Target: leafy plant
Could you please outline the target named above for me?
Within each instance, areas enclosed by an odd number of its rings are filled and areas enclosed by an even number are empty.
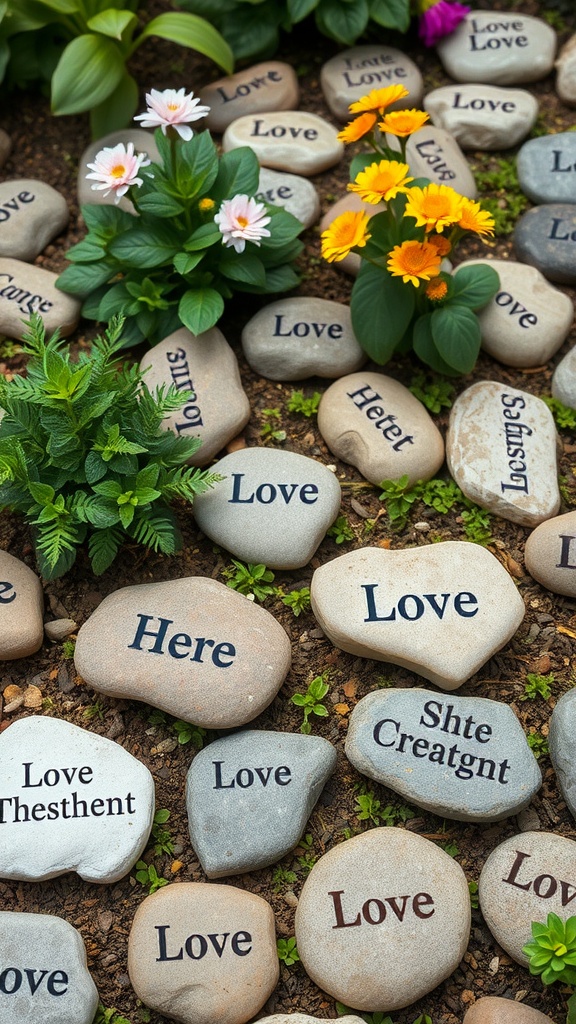
[[[65,639],[62,643],[62,657],[67,660],[70,660],[74,658],[76,642],[70,639]]]
[[[339,515],[327,532],[327,536],[332,537],[337,545],[355,539],[355,534],[348,521],[346,515]]]
[[[191,742],[194,747],[199,750],[203,748],[206,735],[206,729],[181,720],[175,720],[172,724],[172,729],[177,734],[178,745],[185,745]]]
[[[311,734],[311,726],[309,719],[312,714],[319,717],[327,717],[329,713],[322,701],[329,689],[329,685],[326,681],[327,672],[312,679],[305,693],[296,693],[290,698],[290,702],[303,709],[303,721],[300,727],[300,731],[305,734]]]
[[[286,431],[282,429],[278,429],[277,424],[281,419],[281,414],[279,408],[268,408],[262,410],[262,414],[264,421],[263,425],[260,431],[260,435],[263,439],[278,442],[283,442],[286,438]]]
[[[160,888],[169,884],[168,880],[158,875],[155,867],[152,863],[148,865],[145,861],[141,860],[136,863],[135,878],[141,885],[147,889],[149,896]]]
[[[272,883],[275,891],[278,892],[282,886],[286,884],[290,885],[297,881],[297,876],[295,872],[279,865],[274,869],[272,877]]]
[[[274,573],[263,564],[245,564],[235,559],[231,559],[235,569],[223,569],[223,574],[227,579],[227,586],[257,601],[262,601],[275,592],[275,588],[269,584],[274,580]]]
[[[556,424],[559,429],[572,430],[576,430],[576,410],[564,405],[559,399],[549,396],[543,396],[543,400],[553,414]]]
[[[310,397],[305,397],[303,391],[300,390],[292,392],[285,406],[290,412],[297,413],[309,418],[317,414],[321,398],[321,393],[316,392]]]
[[[313,847],[313,839],[312,835],[308,833],[301,837],[298,847],[304,850],[304,853],[297,856],[297,864],[307,873],[309,873],[317,860],[317,856],[314,854]]]
[[[309,610],[311,602],[310,597],[310,587],[305,587],[298,590],[293,590],[286,595],[282,596],[282,603],[291,608],[295,617],[299,617],[299,615]]]
[[[527,737],[527,741],[536,759],[549,754],[549,749],[548,740],[543,735],[536,731],[528,733]]]
[[[483,205],[493,218],[495,235],[504,236],[511,234],[515,227],[518,219],[528,206],[528,199],[521,190],[518,179],[515,159],[497,158],[485,153],[477,164],[472,165],[478,190],[483,195]]]
[[[553,673],[546,675],[542,675],[534,673],[528,673],[526,677],[526,682],[524,692],[519,699],[523,701],[540,697],[547,701],[551,695],[551,684],[555,682]]]
[[[380,485],[382,489],[379,499],[385,502],[387,513],[391,523],[400,529],[406,524],[409,512],[413,503],[417,500],[419,496],[415,489],[409,489],[409,476],[405,474],[397,480],[384,480]]]
[[[358,794],[356,798],[356,815],[359,821],[370,821],[374,825],[394,826],[400,821],[404,822],[414,816],[412,809],[405,805],[396,805],[389,804],[384,807],[377,798],[373,790],[363,783],[359,783],[356,787]]]
[[[32,315],[24,341],[24,351],[29,357],[26,377],[16,375],[9,381],[0,376],[0,407],[6,411],[0,425],[0,506],[21,512],[31,525],[40,571],[47,580],[63,575],[74,564],[79,547],[87,540],[92,569],[98,576],[110,566],[125,538],[156,551],[172,555],[181,545],[180,532],[169,502],[178,497],[190,502],[218,479],[213,473],[186,465],[201,442],[179,436],[163,428],[163,419],[188,401],[189,392],[178,391],[174,386],[148,391],[138,366],[117,363],[115,357],[122,345],[123,319],[113,318],[107,331],[93,341],[91,354],[81,352],[77,363],[73,363],[57,332],[46,342],[44,326],[39,314]]]
[[[464,533],[468,541],[480,544],[484,546],[492,542],[491,521],[489,513],[477,506],[465,509],[461,515],[464,529]]]
[[[93,703],[84,709],[82,716],[85,720],[90,720],[97,718],[101,721],[103,721],[105,716],[105,703],[98,697]]]
[[[459,505],[463,507],[461,518],[464,533],[468,541],[484,545],[490,543],[492,539],[490,515],[466,497],[456,483],[452,480],[446,481],[436,478],[426,481],[419,481],[410,489],[408,475],[404,476],[395,481],[382,481],[380,499],[384,503],[391,523],[397,531],[403,529],[407,522],[412,505],[419,500],[440,514],[445,514],[453,508]]]
[[[461,852],[458,846],[453,840],[449,840],[447,843],[443,844],[442,848],[450,857],[455,858]]]
[[[479,887],[477,881],[468,881],[468,887],[470,896],[471,908],[474,909],[479,909],[479,898],[478,893]]]
[[[154,855],[157,856],[164,854],[170,855],[174,853],[174,842],[171,834],[169,830],[163,827],[170,818],[170,811],[164,808],[156,811],[153,821],[151,833],[151,837],[153,841],[153,847]]]
[[[279,938],[277,941],[277,952],[279,960],[289,967],[300,961],[295,938],[293,937],[287,939]]]
[[[427,374],[421,371],[414,375],[409,386],[411,392],[431,413],[440,413],[443,408],[451,408],[455,390],[453,383],[434,374]]]
[[[123,1016],[114,1008],[105,1008],[103,1004],[100,1003],[97,1009],[93,1022],[93,1024],[132,1024],[129,1020]]]
[[[539,922],[532,922],[531,928],[533,941],[525,945],[522,951],[529,959],[529,970],[532,975],[540,976],[543,984],[548,985],[560,982],[574,988],[576,984],[576,917],[570,917],[564,921],[553,912],[548,914],[546,924]],[[576,1024],[576,993],[572,992],[567,1002],[567,1024]]]

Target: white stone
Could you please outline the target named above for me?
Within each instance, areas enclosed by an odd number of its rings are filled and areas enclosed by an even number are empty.
[[[360,45],[342,51],[325,63],[321,70],[321,86],[327,105],[335,117],[342,121],[351,121],[355,115],[350,115],[349,106],[372,90],[384,88],[390,85],[403,85],[410,94],[386,109],[393,110],[420,107],[423,94],[423,80],[419,69],[412,59],[396,48],[387,46]]]
[[[448,75],[457,81],[470,83],[474,82],[498,85],[512,85],[532,82],[546,77],[553,68],[557,44],[556,32],[542,19],[514,12],[503,13],[499,11],[474,10],[469,12],[453,32],[441,39],[437,46],[437,52]]]
[[[369,218],[386,209],[386,204],[371,204],[364,202],[356,193],[347,192],[324,214],[320,222],[320,233],[326,231],[337,217],[347,212],[364,212]],[[336,269],[342,271],[356,277],[363,261],[359,254],[351,252],[344,259],[330,264]]]
[[[563,102],[569,105],[576,105],[576,34],[571,36],[562,48],[555,65],[557,71],[556,88],[558,95]]]
[[[466,158],[455,138],[443,128],[427,123],[417,132],[407,139],[406,159],[410,167],[410,174],[414,177],[425,177],[435,184],[448,185],[462,195],[473,200],[477,199],[477,189],[474,177]],[[387,134],[386,141],[391,148],[399,150],[397,138]]]
[[[44,605],[42,585],[38,577],[26,564],[4,550],[0,550],[0,612],[2,627],[0,633],[0,662],[26,657],[36,652],[41,646],[43,639],[43,609]]]
[[[257,199],[285,209],[299,220],[305,228],[311,227],[317,220],[320,214],[320,198],[313,184],[306,178],[299,175],[276,171],[262,166],[259,177]]]
[[[576,346],[574,346],[562,359],[555,369],[552,379],[551,392],[554,397],[570,408],[576,408]]]
[[[15,721],[0,736],[0,762],[2,766],[2,843],[0,847],[0,877],[36,881],[52,878],[68,871],[76,871],[87,882],[115,882],[127,873],[143,852],[149,837],[154,815],[154,782],[147,767],[115,742],[59,719],[39,716],[32,716]]]
[[[525,549],[525,563],[529,573],[548,590],[576,599],[576,509],[563,515],[549,519],[537,526],[527,539]]]
[[[434,124],[449,131],[463,149],[508,150],[523,140],[534,125],[538,114],[538,103],[535,97],[525,90],[504,88],[488,85],[465,84],[443,86],[428,93],[424,101],[424,107],[429,112]]]
[[[149,158],[153,162],[159,162],[160,158],[153,132],[144,130],[140,128],[129,128],[113,132],[91,143],[80,157],[77,182],[78,200],[80,206],[87,204],[108,205],[116,205],[121,209],[133,214],[135,213],[134,206],[127,196],[123,196],[118,204],[115,203],[115,197],[113,192],[104,197],[103,190],[92,189],[92,185],[99,184],[92,179],[87,179],[86,175],[91,172],[88,164],[94,162],[97,154],[104,148],[112,148],[121,142],[127,146],[129,142],[133,143],[135,153],[147,153]]]
[[[22,260],[27,262],[32,261],[38,256],[49,242],[64,230],[69,220],[68,204],[60,193],[44,182],[31,179],[17,179],[0,183],[0,256]]]
[[[256,115],[245,115],[232,122],[225,130],[222,140],[223,151],[227,152],[239,147],[250,146],[263,166],[307,176],[315,175],[337,164],[344,156],[344,144],[337,139],[337,130],[327,121],[318,115],[301,111],[281,111]]]
[[[458,688],[513,636],[525,616],[524,604],[508,573],[488,550],[472,543],[451,541],[410,549],[389,550],[372,547],[357,549],[334,559],[315,570],[311,585],[312,610],[320,626],[335,646],[355,655],[396,664],[420,674],[441,688],[451,690]]]
[[[572,815],[576,818],[576,733],[575,729],[576,719],[576,688],[572,688],[562,695],[555,705],[549,721],[549,742],[550,758],[554,767],[561,793]]]
[[[22,340],[26,330],[25,323],[35,311],[39,313],[49,335],[59,328],[62,337],[68,336],[75,330],[80,318],[81,302],[77,298],[62,291],[56,287],[58,275],[34,265],[16,259],[0,258],[0,332],[12,338]]]
[[[290,65],[283,62],[270,60],[243,69],[230,76],[218,79],[200,90],[199,97],[201,104],[210,106],[210,112],[205,117],[204,126],[214,132],[223,132],[229,124],[240,116],[272,111],[293,110],[298,107],[300,90],[296,73]]]
[[[552,415],[544,402],[531,394],[491,381],[482,381],[471,386],[458,397],[451,411],[446,446],[446,455],[450,472],[466,496],[488,510],[513,522],[533,527],[557,514],[560,504],[556,460],[557,435]]]

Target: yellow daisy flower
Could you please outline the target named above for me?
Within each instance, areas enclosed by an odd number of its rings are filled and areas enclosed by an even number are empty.
[[[446,296],[448,289],[446,281],[439,277],[435,277],[430,279],[425,288],[425,293],[428,299],[435,301],[440,301]]]
[[[410,168],[408,164],[389,160],[381,160],[370,165],[357,175],[354,183],[348,184],[347,189],[359,195],[361,199],[371,204],[378,204],[383,200],[388,201],[396,196],[398,192],[406,191],[405,186],[415,178],[407,176]]]
[[[488,212],[481,209],[480,204],[464,197],[460,219],[458,221],[458,226],[465,231],[472,231],[480,235],[489,234],[494,235],[494,219]]]
[[[462,196],[449,186],[432,183],[423,188],[415,187],[408,190],[408,201],[405,208],[404,215],[414,217],[416,221],[416,226],[424,226],[426,231],[433,231],[441,234],[445,227],[458,223],[462,214],[464,200]]]
[[[363,211],[357,212],[347,211],[335,219],[321,236],[322,242],[322,255],[328,262],[341,261],[356,247],[363,247],[370,237],[367,228],[369,218]]]
[[[389,255],[387,267],[392,276],[402,276],[403,283],[409,282],[418,288],[420,280],[429,280],[439,274],[441,259],[434,247],[428,243],[410,240],[395,247]]]
[[[391,105],[408,96],[410,92],[402,85],[398,84],[394,84],[383,88],[371,90],[367,95],[352,103],[349,107],[350,113],[362,113],[368,111],[376,111],[381,114]]]
[[[438,234],[430,234],[426,240],[430,244],[434,246],[441,257],[447,256],[452,251],[452,244],[445,236]]]
[[[411,135],[423,127],[430,117],[425,111],[414,109],[389,112],[379,124],[381,130],[399,137],[406,137]]]
[[[368,112],[362,114],[340,131],[337,136],[338,140],[346,144],[357,141],[369,133],[373,128],[377,119],[377,114]]]

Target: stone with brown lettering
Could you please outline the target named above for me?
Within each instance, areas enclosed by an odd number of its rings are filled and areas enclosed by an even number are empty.
[[[351,121],[353,117],[349,110],[350,105],[373,90],[384,88],[391,85],[402,85],[410,94],[386,109],[395,110],[420,106],[424,88],[421,72],[412,59],[398,49],[388,46],[360,45],[342,51],[325,63],[321,71],[321,87],[327,104],[334,116],[341,121]]]
[[[576,510],[551,518],[537,526],[527,539],[525,549],[525,559],[526,567],[531,575],[548,590],[576,599]]]
[[[337,129],[319,115],[302,111],[279,111],[239,117],[226,128],[222,140],[224,153],[245,145],[252,148],[262,166],[287,171],[308,177],[319,173],[339,163],[344,154],[344,144],[337,139]]]
[[[0,549],[0,661],[8,661],[29,656],[39,649],[43,640],[43,592],[41,582],[34,572],[24,563],[6,551]]]
[[[21,340],[26,332],[25,324],[34,312],[40,315],[49,334],[59,328],[61,336],[67,336],[75,330],[80,318],[81,302],[75,297],[65,293],[56,287],[58,275],[34,265],[16,259],[0,258],[0,332],[12,338]]]
[[[463,1024],[553,1024],[551,1018],[532,1007],[514,999],[492,996],[480,997],[463,1017]]]
[[[568,105],[572,106],[576,104],[576,34],[571,36],[561,49],[555,65],[557,73],[556,80],[556,90],[561,100]]]
[[[521,261],[536,267],[549,280],[563,284],[576,285],[576,203],[548,203],[528,210],[517,222],[513,236],[513,244],[517,256]]]
[[[562,695],[557,702],[553,710],[549,725],[549,740],[550,756],[555,770],[562,795],[572,815],[576,818],[576,689],[572,688]]]
[[[277,171],[261,166],[256,198],[260,201],[284,208],[301,222],[304,228],[311,227],[318,219],[320,212],[320,197],[312,182],[300,175]]]
[[[153,132],[138,128],[128,128],[110,133],[89,144],[79,159],[77,184],[78,201],[81,206],[87,204],[110,205],[116,205],[121,209],[134,214],[135,210],[131,201],[125,194],[117,204],[113,191],[104,197],[103,190],[93,188],[97,183],[86,177],[90,170],[88,164],[93,163],[97,154],[104,148],[112,148],[120,143],[127,145],[132,142],[136,153],[146,152],[151,161],[159,163],[160,159]]]
[[[279,976],[274,914],[270,905],[260,897],[237,887],[203,882],[189,883],[168,885],[145,899],[136,911],[128,942],[128,970],[133,988],[144,1004],[161,1014],[187,1024],[244,1024],[256,1015],[273,991]]]
[[[535,97],[526,90],[503,88],[491,85],[464,84],[443,86],[428,93],[424,101],[424,107],[429,113],[434,124],[448,131],[463,149],[506,150],[521,142],[528,134],[535,123],[538,113],[538,103]]]
[[[297,77],[294,70],[289,64],[278,61],[266,61],[241,70],[230,76],[216,80],[203,88],[199,93],[200,103],[210,106],[210,112],[206,116],[204,123],[205,127],[214,132],[223,132],[231,122],[244,115],[273,111],[294,110],[298,107],[300,91]]]
[[[486,10],[471,10],[455,29],[437,43],[437,52],[447,74],[458,82],[474,82],[498,85],[514,85],[537,81],[547,76],[553,68],[558,36],[553,28],[542,19],[515,12],[506,12]]]
[[[391,1012],[418,1000],[451,974],[459,964],[467,945],[470,927],[470,902],[466,878],[459,864],[427,839],[400,828],[373,828],[336,846],[316,862],[305,882],[296,911],[295,928],[298,950],[303,966],[314,982],[337,1000],[354,1009]]]
[[[0,256],[18,259],[26,262],[33,261],[51,240],[61,233],[68,224],[69,214],[67,202],[61,194],[45,182],[29,179],[16,179],[0,183]]]

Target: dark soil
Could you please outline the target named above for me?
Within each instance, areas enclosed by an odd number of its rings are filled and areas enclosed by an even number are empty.
[[[44,696],[43,712],[112,738],[150,767],[157,788],[157,808],[169,808],[174,853],[154,857],[151,847],[145,856],[170,882],[205,880],[188,836],[184,799],[185,776],[195,752],[192,742],[180,744],[169,717],[159,724],[149,706],[97,696],[78,676],[64,646],[46,641],[36,656],[5,664],[0,687],[34,681]],[[376,825],[357,818],[356,787],[365,782],[342,753],[350,711],[367,692],[390,681],[394,686],[421,686],[422,678],[391,665],[353,657],[334,648],[318,628],[311,611],[296,618],[279,599],[270,598],[265,605],[282,624],[292,640],[293,664],[284,686],[267,711],[251,724],[256,727],[298,732],[302,715],[288,700],[318,674],[329,672],[328,718],[314,720],[313,732],[330,740],[338,750],[338,765],[306,827],[316,859],[351,833]],[[492,516],[492,552],[511,574],[526,604],[526,617],[514,639],[458,692],[505,701],[512,706],[527,732],[547,736],[549,716],[558,697],[575,683],[576,602],[547,592],[533,581],[524,569],[523,552],[528,530]],[[114,1007],[133,1024],[144,1021],[160,1024],[166,1019],[140,1006],[127,975],[127,942],[133,916],[147,891],[130,875],[115,885],[91,885],[70,874],[40,884],[0,881],[2,909],[61,915],[81,931],[87,947],[89,965],[105,1007]],[[47,248],[36,264],[57,272],[64,268],[66,249],[82,235],[75,183],[79,157],[89,140],[86,118],[51,118],[45,97],[16,93],[5,102],[4,126],[13,139],[13,154],[3,173],[5,178],[39,178],[57,188],[70,201],[70,229]],[[81,626],[106,595],[125,585],[200,575],[222,580],[228,557],[200,533],[188,508],[179,509],[184,538],[183,552],[171,559],[127,546],[109,572],[95,579],[84,556],[63,579],[44,584],[47,618],[70,616]],[[519,1000],[548,1014],[558,1024],[565,1018],[565,995],[559,987],[547,990],[505,954],[490,934],[478,909],[474,909],[469,948],[457,972],[425,998],[394,1015],[394,1021],[409,1024],[421,1013],[429,1013],[435,1024],[459,1024],[467,1008],[482,995],[497,995]],[[308,566],[294,572],[276,572],[276,582],[288,591],[309,585],[314,568],[351,548],[374,544],[387,548],[415,547],[437,539],[464,539],[463,524],[456,513],[439,514],[421,504],[415,505],[403,531],[394,533],[377,492],[351,466],[336,463],[344,494],[342,506],[355,538],[340,545],[327,537]],[[525,828],[539,828],[575,839],[574,822],[562,799],[549,758],[540,758],[545,783],[528,811],[518,819],[477,826],[443,820],[414,808],[414,817],[398,824],[449,848],[471,881],[476,881],[487,856],[501,841]],[[314,423],[285,409],[293,386],[270,383],[252,373],[243,358],[239,342],[241,328],[259,306],[255,299],[235,299],[221,326],[237,354],[253,414],[242,438],[247,446],[263,445],[264,409],[279,409],[275,427],[287,432],[282,447],[335,464]],[[265,896],[274,909],[279,937],[293,935],[294,906],[309,868],[299,860],[310,852],[301,848],[274,867],[222,881]],[[213,65],[171,45],[154,40],[134,65],[142,90],[184,85],[194,89],[219,76]],[[337,51],[335,44],[307,32],[285,39],[279,57],[293,63],[301,79],[302,107],[331,119],[318,86],[320,65]],[[318,989],[301,968],[282,965],[280,983],[260,1014],[301,1010],[327,1019],[338,1017],[334,999]],[[528,371],[511,370],[482,354],[474,372],[455,382],[457,393],[478,380],[491,379],[538,394],[549,394],[553,368],[576,340],[575,329],[551,364]],[[305,232],[300,293],[349,302],[351,279],[320,260],[318,227]],[[541,122],[550,133],[573,128],[575,113],[558,102],[552,77],[531,87],[541,103]],[[5,512],[0,523],[0,545],[35,568],[30,532],[20,519]],[[428,91],[447,81],[434,54],[423,51],[413,35],[382,40],[400,46],[420,64]],[[563,512],[576,505],[575,431],[561,433],[560,471],[566,482]],[[344,191],[348,178],[347,162],[315,179],[324,212]],[[527,673],[554,674],[551,699],[522,700]],[[514,257],[509,237],[463,246],[460,257],[485,254]],[[408,385],[419,367],[406,356],[389,364],[385,371]],[[476,5],[539,14],[539,4],[531,0]],[[21,372],[23,359],[0,347],[0,372]],[[400,807],[395,793],[368,782],[383,809]],[[71,340],[85,346],[94,333],[94,325],[83,323]],[[301,385],[307,397],[326,387],[326,381],[308,380]],[[2,719],[0,729],[33,710],[21,710]],[[443,431],[447,423],[447,411],[435,418]],[[576,29],[576,15],[567,14],[567,28]],[[428,532],[414,526],[427,522]]]

